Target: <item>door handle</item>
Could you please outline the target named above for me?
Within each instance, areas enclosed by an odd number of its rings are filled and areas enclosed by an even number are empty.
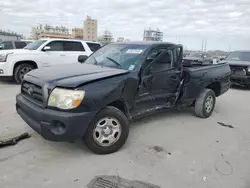
[[[61,54],[60,56],[65,56],[65,54]]]

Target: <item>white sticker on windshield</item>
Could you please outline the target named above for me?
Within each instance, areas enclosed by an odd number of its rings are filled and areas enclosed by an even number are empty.
[[[143,52],[143,50],[135,49],[128,49],[126,53],[128,53],[139,54]]]
[[[135,66],[136,65],[130,65],[128,69],[131,70],[133,70]]]

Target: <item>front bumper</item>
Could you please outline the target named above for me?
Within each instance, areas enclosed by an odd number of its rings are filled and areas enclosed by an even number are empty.
[[[96,115],[97,111],[91,112],[76,113],[64,112],[43,108],[31,102],[24,97],[20,93],[16,97],[16,109],[18,113],[26,123],[43,137],[44,139],[52,141],[72,141],[77,139],[82,138],[87,130],[89,124],[94,116]]]
[[[7,62],[0,62],[0,78],[3,77],[8,77],[12,76],[12,74],[9,70],[9,66],[8,66]]]
[[[232,75],[230,80],[232,80],[230,81],[234,84],[246,85],[250,85],[250,76],[244,75]]]

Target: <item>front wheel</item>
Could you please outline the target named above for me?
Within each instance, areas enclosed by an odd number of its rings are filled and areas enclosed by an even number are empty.
[[[84,141],[87,147],[93,152],[99,154],[108,154],[113,153],[119,150],[125,143],[128,137],[129,133],[129,124],[127,119],[123,112],[122,112],[118,109],[114,107],[106,107],[97,114],[90,124],[86,133],[84,137]]]
[[[208,118],[212,113],[214,109],[216,101],[216,96],[213,90],[209,89],[204,89],[200,94],[198,98],[196,99],[195,106],[195,110],[196,116],[203,118]]]
[[[34,67],[32,65],[28,64],[23,64],[19,65],[15,68],[14,73],[14,80],[19,84],[22,82],[24,75],[28,73],[30,71],[34,69]]]

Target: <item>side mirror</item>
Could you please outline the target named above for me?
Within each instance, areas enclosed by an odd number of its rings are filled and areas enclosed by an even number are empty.
[[[3,49],[3,46],[0,46],[0,49]]]
[[[49,46],[45,46],[43,49],[43,51],[50,51],[51,49],[51,47]]]
[[[225,60],[225,58],[220,58],[220,61]]]
[[[78,58],[78,62],[83,63],[85,61],[87,61],[85,60],[89,57],[85,55],[79,55]]]

